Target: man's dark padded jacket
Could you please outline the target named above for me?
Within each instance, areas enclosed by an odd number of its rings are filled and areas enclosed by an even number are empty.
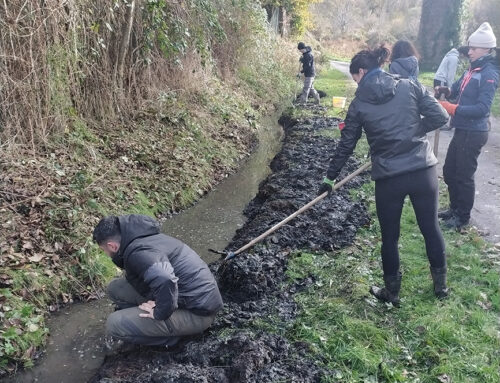
[[[488,121],[491,107],[499,81],[499,69],[495,62],[495,58],[490,55],[486,55],[471,64],[472,76],[460,96],[460,89],[467,72],[457,81],[452,85],[450,98],[457,100],[458,106],[451,121],[451,126],[457,129],[475,131],[488,131]]]
[[[341,138],[330,163],[327,177],[332,180],[336,179],[341,169],[353,151],[364,129],[371,150],[372,170],[372,179],[377,180],[391,177],[436,165],[437,160],[426,137],[426,133],[445,125],[449,117],[445,110],[423,86],[416,82],[394,76],[379,69],[375,69],[367,73],[358,85],[355,97],[349,107],[345,122],[345,126],[341,133]]]
[[[178,308],[189,310],[198,315],[212,315],[222,308],[222,299],[215,280],[208,267],[193,250],[179,240],[160,233],[159,223],[151,217],[140,215],[127,215],[119,217],[121,240],[119,252],[113,257],[113,262],[118,266],[126,270],[126,279],[141,295],[156,302],[156,306],[154,310],[154,318],[160,320],[168,319],[173,312]]]
[[[306,46],[306,52],[304,52],[300,60],[302,62],[303,66],[302,71],[300,72],[304,73],[305,78],[306,77],[314,77],[315,75],[314,60],[313,54],[311,52],[312,50],[310,46]]]

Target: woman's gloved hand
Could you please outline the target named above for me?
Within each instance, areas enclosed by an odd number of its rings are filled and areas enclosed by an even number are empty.
[[[457,108],[458,106],[458,104],[453,104],[447,101],[439,101],[439,102],[444,108],[448,113],[449,115],[454,116]]]
[[[328,196],[330,196],[332,192],[335,181],[331,180],[326,177],[325,177],[322,184],[319,189],[318,192],[318,196],[324,194],[322,193],[328,192]]]

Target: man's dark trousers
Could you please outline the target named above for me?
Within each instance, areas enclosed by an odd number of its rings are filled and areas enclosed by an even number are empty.
[[[111,300],[117,305],[119,309],[110,315],[107,320],[106,327],[107,334],[127,342],[131,343],[147,345],[167,345],[171,346],[178,342],[180,337],[201,333],[211,325],[215,318],[215,314],[208,316],[203,316],[197,315],[188,310],[182,309],[175,310],[171,316],[165,320],[157,320],[150,318],[139,317],[139,314],[144,312],[138,308],[139,304],[146,302],[148,299],[140,295],[131,284],[127,282],[125,278],[118,278],[110,282],[107,292]]]

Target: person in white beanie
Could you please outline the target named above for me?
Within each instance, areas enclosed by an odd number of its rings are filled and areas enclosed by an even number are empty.
[[[444,180],[448,187],[450,205],[448,210],[440,212],[439,216],[444,220],[447,227],[459,230],[468,225],[475,195],[474,175],[478,164],[477,160],[482,148],[486,144],[488,137],[489,124],[488,120],[492,103],[499,81],[499,57],[496,47],[496,38],[489,23],[485,22],[470,36],[468,40],[470,67],[450,89],[444,89],[449,101],[440,101],[451,116],[451,127],[456,129],[448,149],[443,169]]]

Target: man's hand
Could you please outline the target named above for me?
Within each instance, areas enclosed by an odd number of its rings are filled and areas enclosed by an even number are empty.
[[[439,101],[439,102],[448,113],[449,115],[454,116],[457,108],[458,106],[457,104],[453,104],[447,101]]]
[[[326,192],[328,193],[328,196],[330,196],[332,192],[335,182],[325,177],[322,184],[319,189],[318,192],[318,196],[321,195]]]
[[[140,313],[139,316],[141,317],[150,318],[154,319],[154,314],[153,316],[154,309],[156,305],[155,301],[148,301],[144,303],[143,303],[139,306],[139,310],[140,309],[147,312],[148,313]]]
[[[301,74],[299,73],[297,73],[296,76],[297,79],[300,79],[301,78]]]

